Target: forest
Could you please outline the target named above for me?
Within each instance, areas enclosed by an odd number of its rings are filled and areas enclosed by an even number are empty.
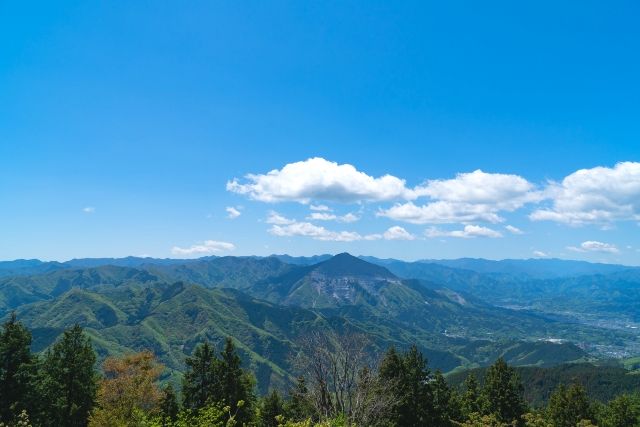
[[[108,357],[99,365],[91,340],[79,325],[68,328],[52,346],[38,355],[31,351],[32,333],[12,314],[0,329],[0,426],[185,427],[189,426],[326,427],[369,426],[492,426],[567,427],[581,426],[624,427],[640,425],[640,396],[637,392],[620,394],[605,402],[592,399],[580,383],[559,383],[545,405],[531,406],[525,399],[525,387],[516,369],[500,358],[484,371],[480,380],[470,372],[459,386],[450,385],[440,371],[430,369],[426,359],[415,345],[403,350],[391,347],[376,360],[367,350],[367,338],[361,335],[311,334],[300,344],[308,350],[292,356],[299,375],[285,391],[273,389],[260,397],[256,391],[256,381],[251,370],[244,367],[233,339],[228,337],[219,348],[206,341],[199,344],[185,362],[187,368],[179,385],[162,380],[164,367],[150,350]]]

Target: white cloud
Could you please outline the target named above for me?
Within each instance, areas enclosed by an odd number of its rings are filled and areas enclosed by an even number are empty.
[[[285,217],[274,211],[270,211],[266,221],[269,224],[282,225],[286,225],[295,223],[296,221],[292,219],[289,219]]]
[[[514,226],[510,225],[506,225],[505,228],[508,231],[513,234],[519,234],[517,235],[524,234],[522,230]]]
[[[82,209],[83,212],[89,214],[95,213],[95,207],[87,206]]]
[[[554,221],[573,225],[596,224],[609,224],[615,221],[634,220],[640,220],[640,162],[623,162],[616,164],[613,168],[603,167],[597,167],[590,169],[581,169],[567,176],[560,182],[551,182],[545,190],[545,197],[553,201],[550,207],[537,210],[530,215],[530,219],[537,221]]]
[[[534,252],[533,250],[533,255],[538,258],[545,258],[549,256],[548,254],[542,251],[536,250]]]
[[[332,221],[337,219],[337,217],[335,214],[323,212],[313,212],[306,218],[310,220],[327,221]]]
[[[418,206],[411,202],[400,204],[396,204],[390,208],[385,210],[380,210],[376,215],[390,218],[395,220],[418,224],[437,223],[462,223],[474,221],[482,221],[496,223],[504,221],[504,218],[500,217],[492,206],[484,204],[453,203],[446,201],[438,201],[426,205]]]
[[[354,231],[335,231],[307,222],[299,222],[295,221],[287,224],[274,224],[268,231],[273,235],[281,237],[289,237],[294,236],[309,237],[316,240],[327,241],[347,242],[360,241],[371,241],[384,239],[387,240],[412,240],[416,238],[403,228],[398,226],[392,227],[382,234],[371,234],[363,235]]]
[[[618,249],[615,245],[607,243],[596,241],[586,241],[581,243],[580,247],[570,246],[566,248],[576,252],[592,252],[615,253],[619,253]]]
[[[491,205],[497,210],[503,210],[512,211],[522,206],[526,203],[538,200],[540,196],[534,189],[534,185],[518,175],[494,173],[487,173],[479,170],[468,173],[458,173],[454,179],[438,180],[429,180],[426,184],[415,188],[416,194],[422,196],[426,195],[433,199],[457,203],[484,205]]]
[[[414,240],[415,236],[410,233],[403,228],[399,226],[393,226],[388,229],[383,235],[384,239],[389,240]]]
[[[359,217],[352,213],[347,213],[346,215],[340,216],[331,213],[325,212],[312,212],[307,218],[308,220],[325,221],[336,221],[340,222],[349,223],[354,222],[359,220]]]
[[[324,205],[314,205],[312,204],[308,207],[313,211],[331,211],[331,210],[328,206]]]
[[[273,202],[294,201],[302,203],[321,200],[348,203],[364,201],[384,201],[398,199],[405,199],[415,197],[412,191],[406,188],[404,180],[391,175],[386,175],[376,178],[359,171],[353,166],[349,164],[340,164],[317,157],[302,161],[288,164],[279,170],[273,170],[265,174],[246,174],[246,182],[242,183],[237,179],[228,182],[226,187],[228,191],[246,195],[255,200],[266,202]]]
[[[472,238],[478,237],[497,238],[503,237],[501,233],[495,230],[486,227],[474,225],[466,225],[463,230],[444,231],[434,227],[429,228],[425,231],[425,235],[430,238],[441,237]]]
[[[175,245],[171,250],[172,254],[177,255],[198,255],[216,253],[224,251],[230,251],[235,249],[235,245],[231,243],[211,240],[207,240],[202,243],[194,245],[188,248],[182,248]]]
[[[521,208],[524,204],[534,202],[540,199],[540,193],[534,190],[534,186],[521,176],[495,173],[486,173],[480,170],[469,173],[459,173],[454,179],[440,180],[430,180],[425,184],[414,189],[415,196],[427,196],[435,201],[419,206],[412,202],[398,203],[388,209],[379,211],[377,215],[401,221],[420,224],[455,223],[466,223],[474,221],[480,221],[494,223],[503,222],[504,218],[498,214],[502,211],[512,211]]]
[[[234,219],[240,216],[241,214],[240,210],[234,207],[226,207],[225,209],[228,214],[227,217],[230,219]]]
[[[362,240],[363,238],[359,233],[350,231],[332,231],[320,226],[315,225],[307,222],[295,222],[285,225],[273,225],[269,230],[270,233],[276,236],[284,237],[293,236],[299,236],[310,237],[316,240],[348,242]]]

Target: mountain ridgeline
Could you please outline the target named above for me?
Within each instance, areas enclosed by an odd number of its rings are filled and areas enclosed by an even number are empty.
[[[324,255],[309,258],[284,256],[258,257],[209,257],[193,260],[138,258],[72,260],[64,263],[23,260],[0,263],[0,314],[7,317],[12,310],[32,330],[34,351],[46,350],[65,329],[79,323],[90,337],[101,358],[149,349],[169,368],[168,375],[175,379],[185,369],[184,360],[204,340],[220,345],[227,336],[235,338],[243,363],[255,373],[260,391],[288,386],[297,374],[292,356],[302,351],[304,338],[315,332],[355,333],[367,336],[372,354],[390,347],[405,348],[415,344],[428,359],[431,366],[446,372],[485,366],[502,356],[513,365],[547,367],[572,362],[589,362],[602,357],[629,357],[638,355],[637,308],[640,297],[640,270],[628,267],[555,260],[508,260],[499,262],[476,260],[406,262],[354,256],[345,253],[334,256]]]

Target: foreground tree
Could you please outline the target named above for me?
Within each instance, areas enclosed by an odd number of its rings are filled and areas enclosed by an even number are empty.
[[[342,418],[346,424],[371,425],[372,420],[379,421],[387,413],[391,406],[389,389],[381,386],[379,376],[372,366],[371,354],[367,349],[369,342],[362,334],[313,333],[301,342],[301,352],[296,362],[299,369],[304,372],[309,380],[308,393],[308,400],[313,406],[313,414],[320,420]]]
[[[512,367],[508,366],[504,359],[500,358],[487,370],[482,394],[482,398],[484,403],[484,412],[488,414],[494,414],[499,421],[510,423],[515,421],[520,422],[522,415],[527,411],[527,406],[523,396],[524,392],[523,386],[517,373]]]
[[[561,384],[554,392],[551,396],[548,407],[548,417],[550,422],[556,427],[573,427],[582,420],[592,420],[594,417],[591,403],[584,388],[577,384],[573,384],[567,388]]]
[[[107,358],[103,364],[105,377],[100,384],[97,402],[99,407],[91,416],[89,425],[98,427],[115,426],[137,426],[141,424],[142,420],[159,414],[163,395],[157,384],[158,379],[164,367],[156,362],[154,355],[148,351],[144,351],[119,358]]]
[[[241,359],[237,353],[232,339],[227,337],[221,355],[219,371],[219,380],[222,402],[230,407],[235,416],[236,421],[242,425],[250,422],[253,417],[255,397],[254,391],[255,383],[253,376],[249,373],[244,371],[241,366]],[[238,402],[243,402],[242,407],[238,406]]]
[[[289,392],[289,397],[284,406],[286,417],[286,419],[294,421],[303,421],[309,419],[317,419],[317,415],[313,403],[310,398],[310,394],[303,376],[299,376],[294,387]]]
[[[45,425],[58,426],[86,426],[89,414],[95,404],[98,378],[95,368],[96,356],[90,341],[80,326],[76,325],[65,331],[62,337],[45,355],[42,364],[42,388],[45,401],[45,413],[40,422]]]
[[[275,418],[284,414],[284,405],[282,399],[277,391],[274,390],[263,398],[259,407],[258,426],[261,427],[278,427],[278,422]]]
[[[0,421],[9,422],[19,413],[29,406],[29,398],[31,378],[30,371],[33,365],[34,358],[30,352],[31,334],[21,323],[17,321],[15,313],[12,313],[9,318],[3,325],[0,334]]]
[[[213,347],[206,341],[196,347],[192,356],[187,358],[185,362],[187,369],[184,375],[182,390],[183,398],[183,404],[186,408],[197,409],[204,407],[208,403],[222,400],[219,390],[219,362],[215,355]]]
[[[430,384],[431,377],[426,360],[416,346],[412,346],[406,353],[400,354],[392,347],[386,353],[381,363],[379,372],[382,382],[387,384],[393,395],[398,398],[391,409],[389,415],[389,422],[398,426],[415,426],[434,425],[433,394]]]
[[[160,403],[160,416],[161,422],[163,426],[171,426],[176,420],[178,416],[180,408],[178,403],[176,394],[173,387],[170,382],[162,391],[162,395]]]
[[[616,397],[611,401],[606,406],[602,408],[598,418],[598,424],[602,427],[640,426],[640,394],[630,395],[625,394]]]

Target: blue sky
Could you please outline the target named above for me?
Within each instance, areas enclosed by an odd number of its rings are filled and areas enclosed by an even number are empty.
[[[517,258],[544,256],[640,264],[640,84],[640,35],[638,2],[537,2],[526,5],[514,2],[181,2],[110,2],[0,3],[0,259],[34,258],[62,260],[77,257],[148,255],[157,257],[286,253],[297,255],[343,252],[409,259],[462,257]],[[232,207],[241,215],[231,220],[226,209]]]

